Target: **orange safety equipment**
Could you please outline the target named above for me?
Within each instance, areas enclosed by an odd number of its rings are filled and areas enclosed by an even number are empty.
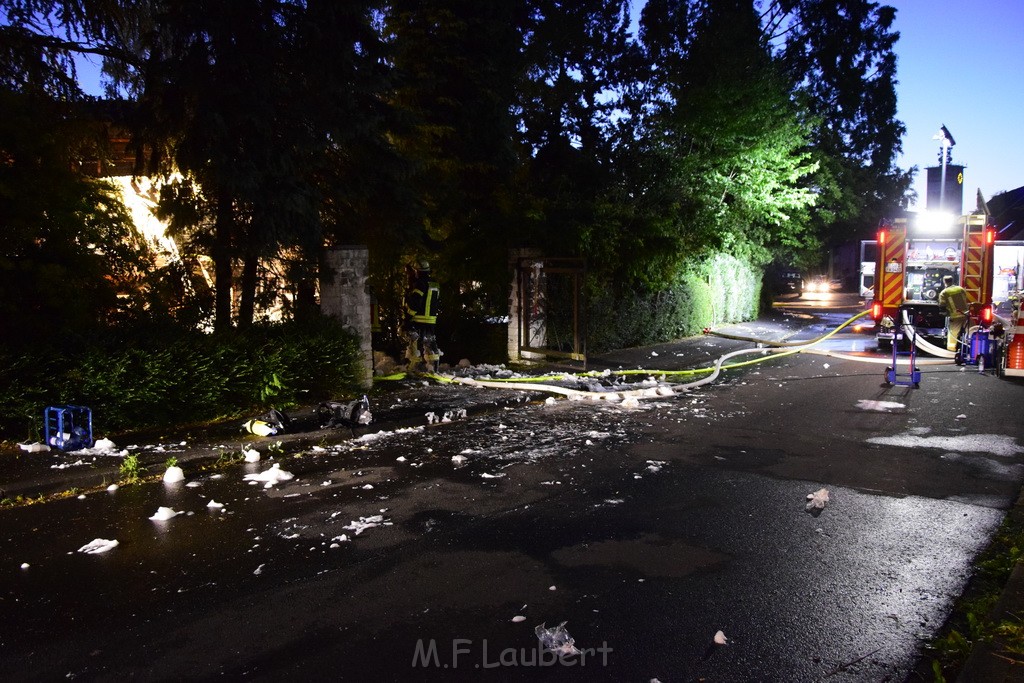
[[[1013,329],[1013,339],[1009,344],[1006,351],[1006,364],[1004,370],[1005,374],[1009,376],[1024,376],[1024,323],[1024,301],[1016,313],[1017,324]]]

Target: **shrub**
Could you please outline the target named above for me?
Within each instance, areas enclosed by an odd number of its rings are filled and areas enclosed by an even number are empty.
[[[86,338],[66,339],[50,347],[0,352],[0,397],[7,409],[0,417],[0,437],[38,439],[43,409],[46,405],[79,404],[91,407],[96,427],[116,431],[201,422],[273,406],[284,409],[301,401],[318,401],[355,390],[358,380],[359,347],[354,337],[331,318],[321,318],[310,321],[258,325],[239,333],[210,335],[165,325],[122,328]]]
[[[589,353],[598,353],[612,349],[646,345],[698,334],[703,328],[719,323],[753,319],[757,316],[761,289],[760,270],[729,254],[718,254],[713,257],[680,273],[670,287],[660,291],[649,291],[638,287],[630,289],[608,287],[607,283],[592,281],[587,282],[587,344]]]

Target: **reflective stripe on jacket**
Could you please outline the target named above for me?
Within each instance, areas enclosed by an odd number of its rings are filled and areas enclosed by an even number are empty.
[[[950,317],[963,317],[969,306],[966,290],[958,285],[951,285],[940,292],[938,299],[939,304],[945,309]]]
[[[406,295],[406,311],[409,315],[410,322],[426,325],[435,325],[437,321],[437,302],[440,297],[440,291],[436,282],[421,282]]]
[[[412,311],[411,320],[416,323],[427,324],[436,324],[437,318],[437,304],[439,300],[439,284],[430,280],[427,284],[425,295],[423,291],[418,289],[414,290],[421,300],[422,304],[419,309]]]

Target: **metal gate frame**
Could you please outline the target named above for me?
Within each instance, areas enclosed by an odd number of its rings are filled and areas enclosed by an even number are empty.
[[[585,368],[587,363],[585,311],[583,299],[583,284],[586,271],[585,260],[581,258],[560,257],[546,258],[534,258],[524,257],[518,259],[517,265],[518,299],[518,338],[520,351],[583,362]],[[546,347],[531,346],[529,342],[531,329],[536,321],[546,315],[546,299],[541,307],[539,300],[533,305],[526,305],[531,299],[530,283],[535,281],[535,290],[550,275],[565,275],[572,278],[573,304],[572,318],[573,336],[572,352]],[[538,291],[534,291],[534,300],[539,295]]]

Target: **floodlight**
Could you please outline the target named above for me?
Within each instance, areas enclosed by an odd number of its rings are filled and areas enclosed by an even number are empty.
[[[915,231],[922,233],[946,233],[951,232],[954,225],[954,217],[950,212],[936,211],[922,211],[917,214],[914,223]]]

